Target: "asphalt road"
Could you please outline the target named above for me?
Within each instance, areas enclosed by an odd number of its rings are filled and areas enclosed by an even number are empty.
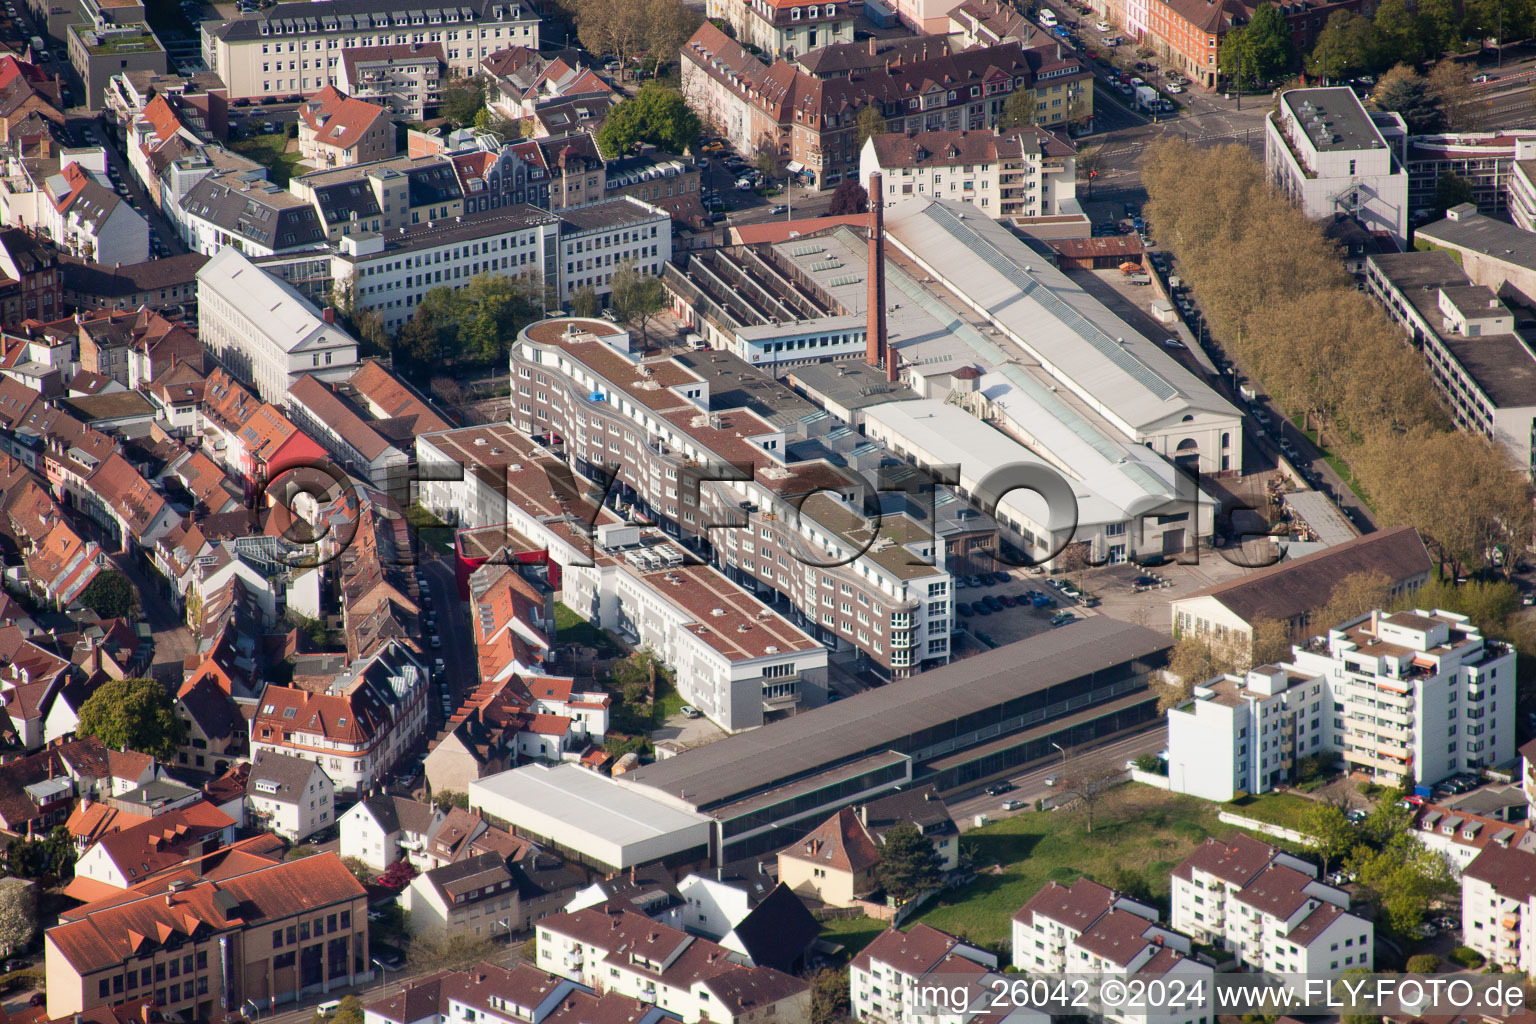
[[[946,794],[946,803],[959,828],[963,831],[973,827],[976,814],[985,814],[992,820],[1029,812],[1036,800],[1058,792],[1044,782],[1051,775],[1068,774],[1079,766],[1090,771],[1106,766],[1119,766],[1141,754],[1156,753],[1166,747],[1166,732],[1159,719],[1144,730],[1078,754],[1069,749],[1065,769],[1061,758],[1054,758],[1025,772],[1006,777],[1016,788],[1002,795],[987,795],[982,790],[1000,780],[991,779],[970,788],[961,796]],[[1023,807],[1016,811],[1003,811],[1000,804],[1009,799],[1022,801]]]
[[[468,616],[470,605],[459,599],[455,575],[451,564],[433,554],[426,554],[422,565],[427,579],[427,588],[432,598],[437,630],[443,646],[438,649],[427,648],[426,655],[429,660],[442,658],[446,668],[445,685],[455,706],[475,687],[478,673],[473,632]],[[432,721],[441,724],[444,719],[438,694],[442,689],[435,686],[431,704]]]

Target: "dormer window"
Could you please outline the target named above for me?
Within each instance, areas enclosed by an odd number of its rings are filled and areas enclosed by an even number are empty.
[[[795,8],[791,10],[791,21],[797,21],[801,20],[801,8]]]

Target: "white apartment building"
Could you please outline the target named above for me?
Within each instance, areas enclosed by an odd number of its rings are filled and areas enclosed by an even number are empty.
[[[483,58],[512,45],[539,48],[539,18],[536,11],[512,0],[473,0],[461,6],[400,8],[379,0],[347,0],[319,13],[303,2],[283,3],[227,21],[206,21],[201,27],[203,62],[227,84],[229,99],[308,96],[328,85],[340,85],[342,52],[348,48],[441,43],[450,75],[460,78],[475,75]]]
[[[1516,841],[1496,839],[1485,846],[1463,871],[1461,877],[1462,908],[1462,942],[1484,956],[1494,969],[1517,970],[1529,974],[1536,972],[1536,844],[1529,833],[1525,833]]]
[[[1511,219],[1515,225],[1527,231],[1536,232],[1536,140],[1518,140],[1514,159],[1510,162],[1506,187],[1507,208]]]
[[[998,968],[996,956],[923,923],[906,932],[891,928],[880,934],[850,964],[850,1004],[853,1018],[870,1024],[901,1024],[913,1020],[945,1020],[943,1016],[935,1018],[918,993],[919,985],[936,984],[947,988],[959,984],[974,984]],[[959,1021],[970,1020],[971,1014],[961,1014],[948,1019]]]
[[[1313,977],[1333,977],[1349,969],[1373,967],[1373,924],[1348,912],[1349,894],[1316,881],[1316,866],[1239,833],[1229,840],[1209,839],[1172,872],[1170,897],[1172,928],[1197,940],[1232,951],[1241,964],[1270,974],[1303,973]]]
[[[375,870],[383,871],[401,858],[424,870],[430,865],[426,852],[427,844],[445,818],[444,812],[432,804],[387,794],[362,799],[342,814],[339,820],[339,847],[342,858],[356,857]]]
[[[1514,314],[1490,287],[1475,285],[1455,253],[1436,251],[1372,255],[1366,258],[1366,287],[1423,354],[1428,371],[1458,427],[1482,434],[1507,449],[1515,463],[1530,473],[1536,470],[1536,358],[1525,335],[1516,330]],[[1448,221],[1460,217],[1461,210],[1448,211]]]
[[[1469,865],[1491,844],[1500,847],[1516,846],[1525,849],[1536,849],[1528,829],[1522,825],[1436,805],[1424,805],[1415,812],[1412,835],[1425,847],[1438,854],[1446,861],[1454,877],[1460,879]]]
[[[672,255],[671,217],[664,210],[628,196],[571,207],[560,210],[558,301],[563,304],[584,287],[593,289],[601,301],[611,294],[613,274],[625,263],[630,263],[640,273],[659,276]]]
[[[1067,887],[1051,881],[1012,917],[1013,966],[1026,973],[1048,974],[1071,973],[1169,979],[1178,978],[1191,986],[1214,975],[1213,969],[1189,957],[1190,940],[1156,924],[1156,910],[1083,877]],[[1175,1009],[1161,1013],[1150,1007],[1126,1006],[1106,1015],[1106,1019],[1121,1024],[1206,1024],[1208,1017],[1187,1017],[1188,1011]]]
[[[654,1005],[689,1024],[704,1020],[717,1021],[723,994],[749,983],[759,988],[758,1009],[764,1019],[809,1020],[809,983],[767,967],[746,967],[733,960],[729,950],[709,940],[654,921],[632,910],[592,908],[546,916],[536,923],[537,968],[605,992],[618,992]],[[726,1020],[743,1019],[728,1012]]]
[[[859,181],[867,183],[872,173],[881,173],[886,204],[916,195],[969,203],[991,218],[1041,217],[1080,212],[1076,199],[1076,148],[1069,142],[1037,126],[1008,130],[944,131],[871,135],[861,151]]]
[[[334,788],[330,778],[319,764],[312,760],[286,754],[262,751],[252,759],[246,794],[247,809],[254,826],[280,836],[292,844],[334,824]]]
[[[1386,230],[1400,247],[1404,247],[1409,227],[1409,178],[1400,158],[1373,118],[1388,122],[1395,137],[1406,136],[1406,125],[1396,113],[1369,115],[1353,91],[1346,87],[1293,89],[1280,94],[1278,110],[1265,119],[1266,168],[1272,183],[1299,204],[1309,218],[1322,218],[1346,212],[1368,230]]]
[[[1168,757],[1170,790],[1224,803],[1240,792],[1263,793],[1290,780],[1295,758],[1331,752],[1329,740],[1333,698],[1331,689],[1323,679],[1296,674],[1280,666],[1266,665],[1249,671],[1245,676],[1226,675],[1196,686],[1190,699],[1168,711]]]
[[[390,231],[345,235],[331,260],[334,285],[349,288],[357,307],[376,311],[392,333],[409,321],[426,293],[437,287],[460,288],[478,275],[528,276],[551,284],[557,279],[556,250],[562,222],[554,215],[525,204],[432,221]]]
[[[1168,712],[1170,789],[1214,800],[1230,800],[1235,792],[1261,793],[1290,780],[1297,757],[1335,755],[1349,770],[1364,772],[1389,785],[1409,776],[1430,785],[1456,772],[1504,762],[1514,757],[1513,651],[1505,645],[1483,639],[1462,615],[1421,610],[1387,615],[1378,612],[1344,624],[1294,650],[1290,664],[1259,666],[1244,677],[1224,676],[1195,687],[1191,698]],[[1502,686],[1506,713],[1497,714]]]
[[[1514,756],[1515,653],[1509,645],[1484,639],[1465,617],[1450,612],[1417,610],[1386,615],[1378,612],[1330,630],[1326,638],[1293,649],[1293,667],[1303,676],[1324,678],[1332,692],[1336,710],[1328,729],[1332,746],[1350,770],[1364,772],[1385,783],[1396,784],[1408,771],[1419,784],[1431,784],[1457,772],[1510,761]]]
[[[321,693],[290,686],[267,685],[251,721],[250,747],[253,758],[264,752],[282,753],[312,760],[323,767],[338,792],[362,794],[391,773],[426,730],[429,675],[410,650],[392,640],[368,658],[354,663]]]
[[[340,70],[339,88],[347,95],[387,106],[397,117],[414,121],[424,120],[429,110],[435,112],[441,101],[442,69],[446,63],[442,44],[406,44],[370,47],[347,47],[343,49]]]
[[[325,380],[351,376],[357,364],[357,342],[324,316],[291,285],[261,269],[235,247],[221,248],[198,272],[199,338],[232,373],[253,385],[262,399],[283,405],[290,384],[298,375],[306,373]]]

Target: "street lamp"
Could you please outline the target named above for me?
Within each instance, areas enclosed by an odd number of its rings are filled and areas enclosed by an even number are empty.
[[[1067,752],[1059,743],[1051,742],[1051,746],[1061,753],[1062,759],[1063,770],[1065,770],[1067,763]]]

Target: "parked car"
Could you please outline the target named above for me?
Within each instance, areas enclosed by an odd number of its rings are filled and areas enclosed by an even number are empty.
[[[691,705],[684,705],[680,710],[684,717],[690,719],[696,719],[701,717],[701,712],[695,707]]]
[[[1014,785],[1010,782],[1006,781],[1002,781],[988,786],[984,792],[988,795],[997,796],[1015,789]]]
[[[967,602],[958,602],[956,605],[956,613],[963,617],[970,617],[973,613],[973,607]]]
[[[1001,809],[1005,811],[1011,811],[1019,809],[1024,806],[1023,801],[1016,799],[1009,799],[1002,802]]]
[[[1044,784],[1047,786],[1053,787],[1058,785],[1061,780],[1061,776],[1058,774],[1053,774],[1045,777]]]
[[[1177,338],[1173,337],[1169,337],[1162,342],[1163,346],[1172,350],[1182,350],[1186,348],[1183,342]]]
[[[1166,91],[1176,95],[1182,93],[1183,88],[1178,82],[1170,82],[1166,87]]]
[[[987,595],[982,602],[991,612],[997,612],[1002,610],[1004,606],[1000,598],[995,595]]]
[[[770,210],[770,215],[779,215],[787,212],[787,206],[783,205],[775,205]]]
[[[1111,26],[1106,22],[1101,20],[1101,21],[1096,22],[1094,26],[1095,30],[1101,33],[1107,33],[1111,30]]]

